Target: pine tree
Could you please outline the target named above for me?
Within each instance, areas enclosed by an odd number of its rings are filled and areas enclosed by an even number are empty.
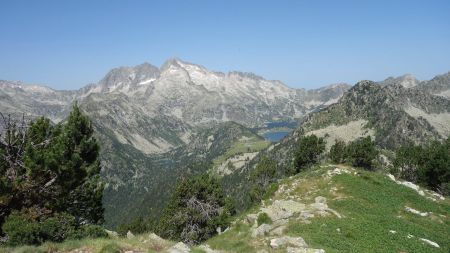
[[[168,203],[158,228],[160,234],[168,239],[177,240],[181,240],[189,244],[197,244],[208,239],[215,234],[217,228],[225,229],[229,224],[229,217],[234,214],[234,208],[230,200],[226,198],[222,189],[217,179],[207,174],[203,174],[190,178],[182,179],[178,184]]]
[[[6,216],[15,210],[35,221],[42,221],[60,213],[67,213],[75,217],[79,223],[101,223],[103,219],[102,194],[104,186],[100,179],[99,145],[93,135],[94,131],[91,121],[81,111],[75,102],[73,109],[65,123],[54,125],[48,119],[42,118],[37,119],[27,127],[23,124],[8,123],[0,142],[0,228]]]
[[[67,123],[63,126],[62,133],[57,140],[53,150],[58,159],[60,172],[58,176],[57,182],[61,189],[61,195],[57,204],[57,209],[61,211],[67,211],[79,218],[95,223],[102,222],[103,218],[103,210],[101,202],[103,187],[99,175],[100,171],[99,146],[96,140],[93,136],[94,130],[91,122],[87,116],[83,115],[79,107],[75,104],[68,118]]]
[[[255,169],[251,173],[250,178],[251,184],[252,182],[252,187],[250,191],[250,195],[252,202],[259,202],[263,196],[266,192],[267,188],[271,183],[275,181],[276,169],[276,161],[272,160],[267,157],[262,157]]]
[[[334,145],[332,146],[331,147],[329,154],[331,161],[338,164],[343,163],[345,160],[346,154],[346,145],[344,141],[340,140],[336,140]]]
[[[356,167],[364,168],[368,170],[373,170],[373,161],[378,155],[378,151],[375,146],[375,144],[372,140],[370,136],[366,136],[368,137],[358,139],[352,142],[348,145],[346,153],[347,153],[348,159],[351,164]]]
[[[315,135],[303,136],[305,137],[300,138],[298,147],[296,151],[295,158],[294,162],[297,173],[306,168],[318,162],[320,155],[324,152],[325,148],[325,142],[323,138],[320,138]]]

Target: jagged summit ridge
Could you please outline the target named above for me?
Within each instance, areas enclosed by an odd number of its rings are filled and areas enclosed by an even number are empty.
[[[410,74],[406,74],[398,77],[390,77],[379,83],[380,84],[384,86],[387,85],[391,85],[395,84],[396,85],[400,85],[406,88],[410,88],[415,87],[418,85],[419,85],[420,81]]]

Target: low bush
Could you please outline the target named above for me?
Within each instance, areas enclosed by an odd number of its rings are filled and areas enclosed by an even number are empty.
[[[373,162],[378,155],[378,151],[375,147],[375,143],[372,140],[370,136],[358,139],[348,144],[346,151],[346,155],[349,162],[355,167],[363,168],[369,170],[373,170],[374,168]]]
[[[370,136],[364,138],[360,138],[351,142],[347,144],[345,142],[338,140],[331,148],[329,153],[329,157],[332,162],[339,163],[348,163],[355,167],[363,168],[369,170],[373,170],[375,166],[374,165],[374,161],[378,155],[378,151],[375,146],[375,144],[372,140]]]
[[[61,242],[63,241],[72,234],[73,234],[76,229],[77,224],[75,219],[73,216],[66,214],[58,214],[39,223],[39,231],[42,241],[46,241]]]
[[[150,225],[141,217],[138,218],[128,223],[124,223],[119,225],[116,230],[119,235],[124,236],[126,235],[128,231],[130,231],[134,234],[139,234],[150,231]]]
[[[157,232],[164,237],[173,240],[182,241],[189,244],[197,244],[210,238],[217,233],[217,228],[226,229],[231,223],[230,217],[235,214],[235,210],[231,201],[225,194],[218,179],[208,174],[201,174],[190,178],[184,178],[179,181],[172,195],[160,221]]]
[[[264,213],[260,213],[257,218],[257,222],[258,226],[262,225],[263,224],[272,224],[273,221],[272,220],[268,215],[269,214],[262,212]]]
[[[277,165],[275,161],[266,157],[262,157],[255,169],[251,172],[250,179],[252,185],[250,191],[250,198],[253,203],[257,203],[264,197],[267,192],[269,187],[276,179]]]
[[[42,239],[40,235],[40,228],[39,224],[26,217],[14,212],[6,218],[4,223],[1,229],[7,234],[8,238],[7,244],[11,246],[28,245],[34,245],[42,243]]]
[[[424,185],[435,191],[445,195],[450,195],[450,136],[446,142],[441,142],[435,141],[428,144],[420,146],[412,144],[399,148],[396,153],[396,157],[393,164],[397,171],[397,176],[403,179]]]
[[[11,246],[28,245],[38,245],[46,241],[61,242],[67,239],[95,238],[102,237],[107,237],[108,235],[102,227],[97,225],[79,225],[74,217],[65,213],[55,215],[41,221],[35,221],[28,216],[18,212],[14,212],[6,218],[2,228],[4,232],[8,237],[7,244]]]
[[[319,162],[319,159],[321,155],[325,150],[326,143],[324,139],[316,136],[317,135],[310,135],[308,136],[304,136],[300,138],[298,146],[295,155],[294,161],[296,172],[297,173]]]
[[[94,225],[88,224],[90,225],[83,225],[79,227],[70,234],[67,238],[68,239],[73,239],[92,238],[104,238],[108,237],[108,235],[104,229],[104,228],[98,225]]]

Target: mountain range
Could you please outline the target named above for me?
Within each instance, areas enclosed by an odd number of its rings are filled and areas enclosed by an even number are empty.
[[[424,142],[430,139],[441,139],[450,134],[450,72],[427,81],[419,81],[410,75],[389,78],[380,82],[363,81],[353,86],[341,83],[313,90],[291,88],[279,81],[267,80],[252,73],[236,72],[222,73],[209,70],[202,66],[171,58],[159,68],[147,63],[132,67],[121,67],[113,69],[99,82],[73,91],[61,91],[38,85],[30,85],[19,82],[0,81],[0,112],[17,116],[24,114],[29,119],[45,115],[55,123],[65,120],[75,100],[92,120],[102,147],[101,154],[103,162],[102,176],[107,183],[104,195],[105,216],[107,225],[111,227],[143,215],[158,216],[173,187],[173,182],[178,178],[201,172],[209,171],[222,177],[224,184],[243,183],[256,160],[263,154],[268,154],[288,166],[293,148],[300,135],[313,133],[326,138],[329,145],[339,138],[350,140],[366,135],[372,135],[382,148],[393,148],[409,141]],[[270,131],[268,124],[275,122],[297,122],[298,128],[280,142],[272,144],[257,134],[260,129]],[[234,187],[231,192],[241,188]]]
[[[335,84],[315,90],[296,89],[288,87],[279,81],[267,80],[252,73],[234,72],[224,73],[211,71],[202,66],[185,62],[179,59],[170,59],[159,68],[147,63],[132,67],[119,67],[110,71],[97,83],[88,85],[78,90],[70,91],[54,90],[44,86],[24,84],[20,82],[0,81],[0,112],[18,117],[23,114],[29,119],[41,116],[49,117],[54,123],[62,122],[70,111],[75,100],[92,120],[102,147],[101,153],[103,162],[102,174],[108,184],[104,196],[105,213],[107,224],[116,225],[132,217],[150,213],[157,216],[163,206],[171,188],[170,182],[183,175],[217,168],[219,174],[232,172],[227,164],[228,156],[234,156],[244,150],[252,150],[254,154],[268,145],[253,129],[264,129],[267,123],[283,121],[297,121],[310,112],[326,106],[337,101],[350,86],[346,84]],[[236,164],[241,164],[253,156],[234,159]],[[148,208],[128,208],[131,206],[143,206]]]

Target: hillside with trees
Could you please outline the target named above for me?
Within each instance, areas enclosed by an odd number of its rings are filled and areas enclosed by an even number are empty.
[[[96,225],[101,225],[103,221],[102,197],[104,185],[99,176],[100,171],[99,146],[93,135],[93,128],[90,120],[80,111],[79,107],[75,104],[66,122],[54,126],[47,118],[40,118],[28,124],[24,120],[17,122],[9,116],[2,115],[2,132],[0,140],[0,233],[4,236],[2,240],[11,245],[28,244],[38,244],[48,240],[53,241],[62,241],[68,238],[78,238],[88,236],[105,236],[103,229]]]

